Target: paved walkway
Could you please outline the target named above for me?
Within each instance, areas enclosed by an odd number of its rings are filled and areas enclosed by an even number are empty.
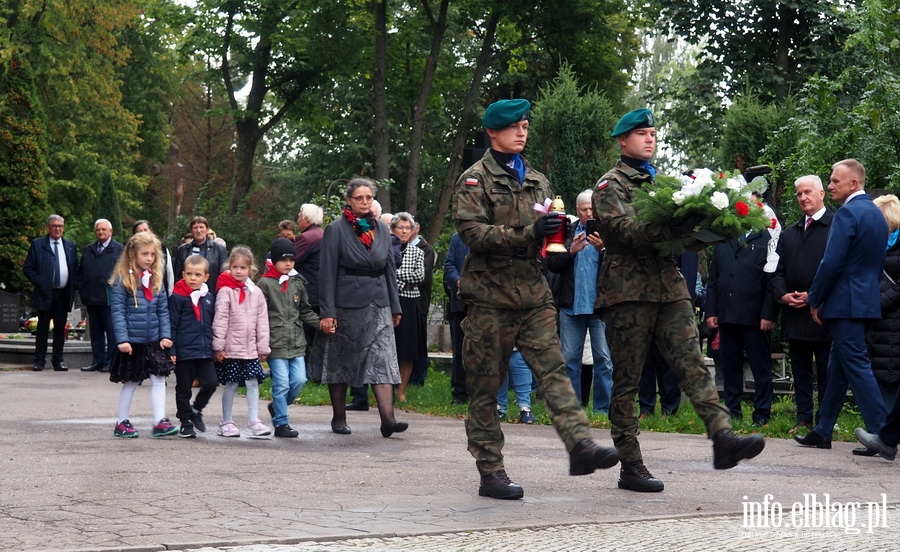
[[[477,496],[477,472],[466,448],[462,421],[400,412],[399,418],[410,423],[409,431],[386,440],[380,436],[377,411],[349,413],[353,434],[345,437],[329,431],[330,407],[291,407],[292,426],[300,432],[300,439],[226,439],[207,433],[194,440],[150,437],[149,387],[138,388],[131,419],[143,435],[137,440],[112,438],[119,387],[98,374],[16,371],[0,371],[0,550],[207,550],[243,552],[366,550],[466,551],[471,550],[748,550],[893,549],[900,538],[900,473],[895,462],[850,456],[851,443],[836,443],[831,451],[803,449],[786,440],[770,440],[761,457],[725,472],[712,470],[710,442],[701,436],[643,433],[641,440],[648,468],[667,483],[665,493],[643,494],[616,489],[617,469],[581,477],[567,476],[567,455],[551,427],[504,424],[508,472],[526,490],[523,501],[499,501]],[[221,407],[217,393],[206,417],[212,429]],[[831,527],[822,528],[820,513],[828,499]],[[169,385],[167,414],[174,414],[173,385]],[[245,402],[235,404],[239,423],[245,418]],[[608,431],[594,430],[595,437],[609,444]],[[750,501],[758,515],[746,517]],[[793,503],[809,503],[810,509],[794,508]]]

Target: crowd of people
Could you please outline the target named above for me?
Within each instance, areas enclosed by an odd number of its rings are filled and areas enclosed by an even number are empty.
[[[521,155],[527,141],[529,101],[502,100],[489,105],[482,120],[492,146],[458,179],[452,215],[459,231],[452,236],[443,271],[452,344],[451,403],[469,405],[464,427],[480,478],[479,495],[502,499],[522,498],[525,490],[511,480],[504,467],[502,420],[509,406],[509,388],[515,391],[520,423],[532,424],[531,395],[536,391],[568,452],[570,475],[584,475],[620,464],[619,488],[640,492],[661,492],[665,484],[648,471],[638,440],[638,419],[654,411],[657,393],[663,414],[673,414],[686,396],[706,426],[716,469],[728,469],[763,452],[765,441],[759,435],[737,436],[731,422],[743,417],[744,363],[748,362],[754,379],[753,427],[769,423],[773,396],[770,335],[780,315],[795,384],[797,420],[791,431],[799,445],[827,449],[848,388],[852,390],[867,428],[859,428],[857,455],[895,458],[900,432],[898,321],[900,317],[900,200],[890,194],[874,200],[864,192],[865,168],[852,158],[834,164],[828,187],[836,212],[825,206],[825,187],[817,175],[803,175],[793,184],[802,219],[716,245],[707,258],[699,241],[679,255],[660,255],[655,244],[690,237],[700,221],[692,218],[665,226],[640,221],[631,205],[635,189],[654,181],[655,119],[648,109],[624,114],[611,133],[621,148],[621,159],[590,188],[577,195],[573,219],[536,209],[554,197],[547,179]],[[302,204],[296,221],[280,221],[265,259],[259,262],[247,246],[228,248],[202,215],[194,217],[182,244],[169,253],[146,220],[136,221],[125,244],[114,240],[111,222],[100,218],[94,225],[96,241],[84,248],[80,261],[74,244],[62,237],[65,220],[56,214],[47,219],[47,235],[34,240],[24,265],[39,316],[33,370],[44,370],[51,321],[54,333],[51,361],[54,370],[65,371],[63,329],[77,289],[88,313],[93,361],[81,371],[106,373],[121,386],[114,436],[134,439],[140,432],[129,422],[132,399],[140,384],[149,378],[154,436],[194,437],[207,429],[203,414],[221,385],[221,418],[215,432],[221,437],[296,438],[288,412],[309,378],[329,386],[334,434],[351,435],[346,410],[369,410],[368,388],[372,389],[386,439],[409,428],[395,417],[394,403],[407,401],[408,386],[423,383],[427,369],[426,322],[437,255],[411,213],[382,214],[374,181],[356,177],[345,187],[343,212],[324,228],[321,207]],[[699,327],[712,335],[724,391],[722,402],[700,346],[696,309],[704,311]],[[585,407],[610,416],[613,446],[602,446],[592,439]],[[272,378],[271,427],[260,416],[260,381]],[[174,371],[177,426],[166,415],[166,378]],[[238,426],[232,408],[238,387],[246,388],[247,421]],[[564,252],[544,252],[544,239],[564,234]]]

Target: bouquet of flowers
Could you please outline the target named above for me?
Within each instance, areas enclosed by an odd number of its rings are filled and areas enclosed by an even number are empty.
[[[757,190],[742,177],[739,171],[725,172],[714,172],[708,169],[695,169],[680,179],[666,176],[659,176],[653,185],[635,189],[633,204],[639,221],[663,225],[677,225],[691,218],[700,220],[692,234],[676,240],[657,244],[659,251],[683,251],[686,245],[698,242],[711,245],[737,238],[747,233],[775,227],[776,221],[765,213],[763,204],[751,199],[750,194]]]

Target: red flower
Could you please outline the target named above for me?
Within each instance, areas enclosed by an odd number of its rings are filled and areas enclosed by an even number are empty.
[[[745,203],[741,201],[735,202],[735,208],[739,215],[743,217],[749,213],[749,206]]]
[[[757,201],[757,205],[759,208],[763,208],[763,204],[761,202]]]
[[[770,228],[775,229],[777,226],[778,222],[776,218],[772,218],[771,220],[771,224]]]

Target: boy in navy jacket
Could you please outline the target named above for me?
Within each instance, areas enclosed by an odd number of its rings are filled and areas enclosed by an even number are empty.
[[[174,345],[171,351],[171,356],[176,365],[176,396],[177,416],[181,422],[180,437],[189,438],[196,437],[195,428],[204,433],[206,429],[201,412],[214,393],[218,383],[213,357],[212,344],[212,325],[214,313],[214,301],[206,283],[209,278],[209,262],[201,255],[191,255],[185,260],[181,279],[176,284],[169,301],[169,308]],[[195,380],[199,382],[200,388],[196,398],[191,406],[192,387]]]

